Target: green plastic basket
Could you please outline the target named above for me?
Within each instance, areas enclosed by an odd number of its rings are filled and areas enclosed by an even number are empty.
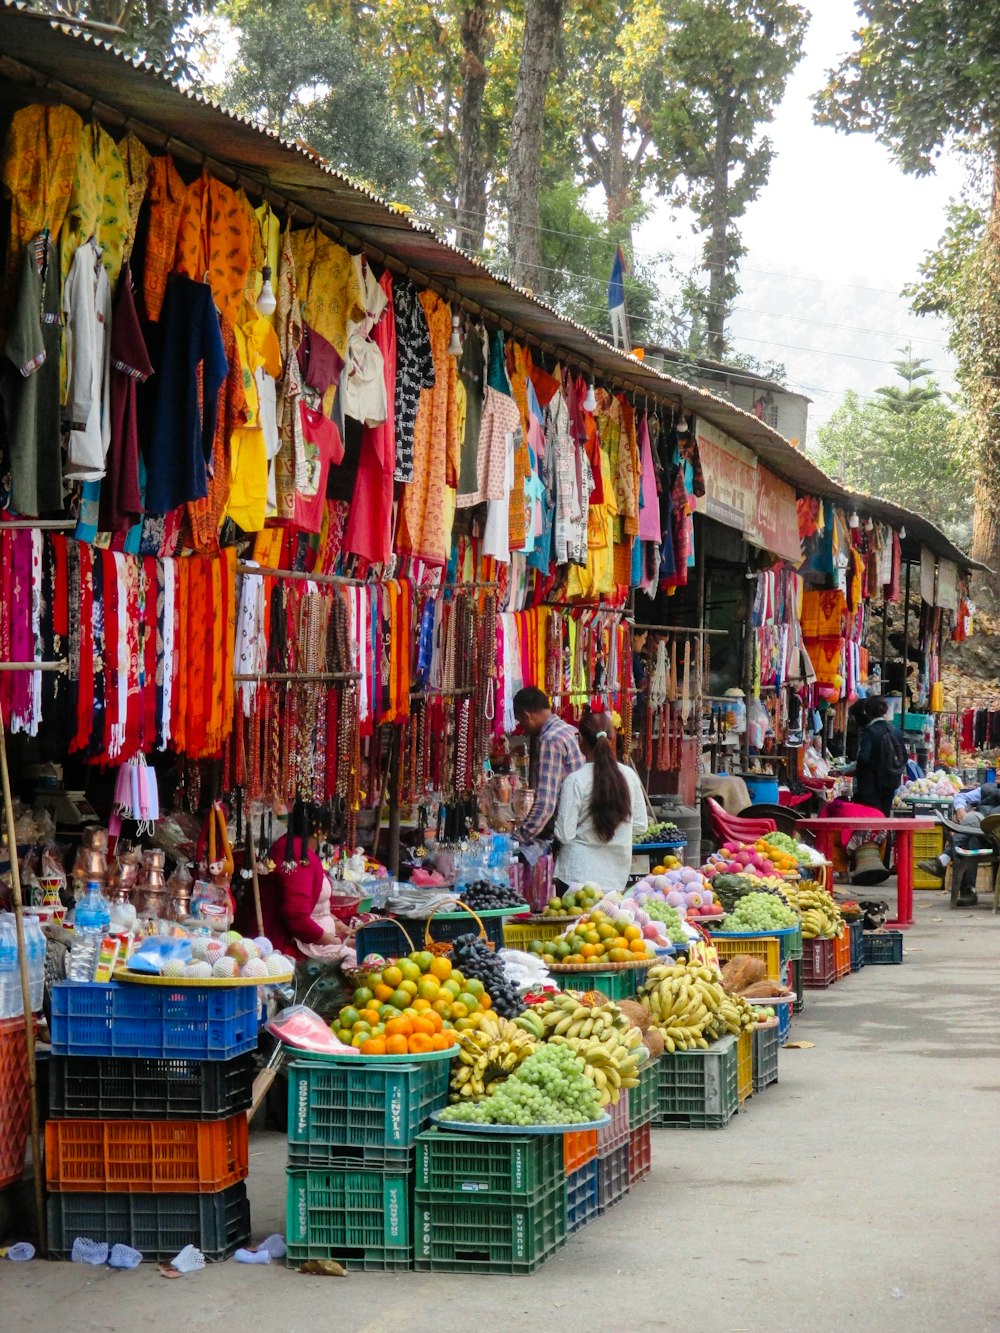
[[[629,1091],[629,1127],[633,1130],[653,1120],[657,1112],[658,1106],[659,1072],[659,1058],[652,1058],[640,1069],[638,1085]]]
[[[451,1066],[450,1061],[432,1061],[428,1063],[377,1065],[370,1062],[346,1063],[294,1061],[289,1068],[288,1138],[290,1145],[378,1148],[382,1150],[410,1148],[429,1120],[431,1112],[446,1106]]]
[[[479,1197],[494,1203],[530,1202],[549,1192],[564,1177],[563,1144],[561,1135],[511,1136],[478,1136],[461,1133],[450,1133],[436,1128],[424,1132],[417,1138],[415,1187],[423,1195],[437,1199]]]
[[[410,1268],[412,1259],[411,1200],[411,1176],[407,1173],[391,1173],[376,1171],[306,1171],[287,1172],[286,1242],[289,1262],[313,1258],[333,1258],[347,1267],[384,1269],[386,1257],[402,1261],[392,1266]]]
[[[728,1035],[705,1050],[667,1053],[659,1061],[659,1091],[657,1115],[653,1122],[656,1127],[683,1128],[721,1128],[727,1125],[738,1109],[738,1053],[736,1036]]]
[[[639,987],[645,982],[649,967],[626,967],[619,970],[585,970],[552,971],[551,977],[561,989],[582,992],[597,990],[607,996],[610,1001],[633,998]],[[656,960],[651,959],[649,966],[653,966]]]
[[[567,1183],[564,1179],[534,1201],[508,1204],[479,1201],[460,1202],[452,1198],[417,1191],[415,1198],[415,1267],[418,1271],[467,1272],[495,1274],[531,1274],[567,1243],[568,1231]]]

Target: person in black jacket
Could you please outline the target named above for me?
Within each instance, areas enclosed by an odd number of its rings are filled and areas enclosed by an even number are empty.
[[[888,703],[883,697],[873,696],[858,701],[852,708],[860,733],[859,748],[853,770],[855,777],[853,801],[880,810],[888,817],[906,766],[906,747],[899,732],[886,718]]]

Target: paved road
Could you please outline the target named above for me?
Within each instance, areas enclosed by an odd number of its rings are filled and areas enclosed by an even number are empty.
[[[800,1333],[1000,1330],[998,1147],[1000,1098],[1000,920],[986,908],[956,913],[937,894],[917,893],[917,927],[908,933],[905,965],[867,969],[824,993],[812,993],[791,1034],[815,1048],[782,1052],[779,1084],[753,1100],[725,1132],[654,1131],[652,1176],[618,1207],[577,1235],[539,1274],[529,1278],[354,1274],[344,1281],[300,1276],[279,1266],[249,1268],[230,1262],[170,1283],[149,1266],[127,1275],[63,1264],[0,1265],[3,1326],[56,1333],[250,1327],[277,1333],[383,1333],[536,1330],[546,1333],[653,1332],[710,1328],[716,1333],[793,1329]],[[252,1137],[251,1190],[256,1236],[281,1228],[284,1201],[282,1140],[270,1133]]]

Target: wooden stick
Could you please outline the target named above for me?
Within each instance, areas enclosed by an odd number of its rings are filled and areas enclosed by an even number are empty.
[[[252,883],[254,899],[255,913],[259,935],[264,936],[264,931],[256,851],[253,834],[252,821],[248,807],[247,820],[247,842],[250,859]]]
[[[11,868],[11,881],[19,956],[22,999],[25,1021],[25,1036],[28,1066],[31,1134],[37,1228],[38,1253],[47,1258],[46,1222],[44,1201],[43,1166],[37,1086],[37,1071],[34,1021],[31,1006],[30,984],[23,914],[23,905],[14,816],[7,754],[4,717],[0,705],[0,775],[2,779],[4,814]]]

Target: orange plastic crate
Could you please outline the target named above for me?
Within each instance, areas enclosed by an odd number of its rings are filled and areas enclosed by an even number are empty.
[[[16,1181],[23,1175],[30,1114],[30,1105],[25,1022],[23,1017],[0,1020],[0,1189]]]
[[[49,1121],[46,1125],[46,1177],[49,1190],[65,1192],[149,1193],[215,1193],[245,1179],[248,1173],[248,1127],[245,1113],[221,1121],[203,1122],[122,1120],[118,1121],[77,1120]]]
[[[569,1175],[596,1158],[598,1147],[598,1130],[593,1130],[570,1132],[563,1135],[565,1175]]]
[[[843,935],[834,938],[834,955],[835,977],[838,981],[850,973],[850,938],[849,931],[845,930]]]

